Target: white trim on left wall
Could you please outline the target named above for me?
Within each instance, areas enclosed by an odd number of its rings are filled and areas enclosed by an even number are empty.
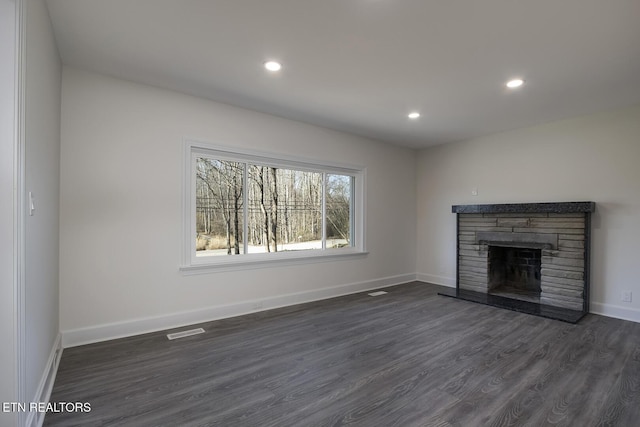
[[[46,365],[37,389],[35,394],[29,402],[37,402],[48,403],[50,400],[51,394],[57,373],[63,350],[62,345],[62,335],[59,334],[54,342]],[[43,425],[44,420],[46,413],[44,412],[29,411],[25,425],[28,427],[39,427]]]
[[[26,287],[25,277],[26,241],[25,201],[26,177],[26,123],[26,36],[27,6],[25,0],[16,0],[16,41],[15,86],[14,98],[15,102],[14,141],[15,146],[14,153],[14,207],[15,211],[14,224],[14,296],[15,330],[16,360],[15,373],[16,395],[19,401],[26,402],[27,377],[26,368],[26,317],[25,297]],[[27,417],[25,413],[17,412],[17,419],[18,425],[24,425]]]

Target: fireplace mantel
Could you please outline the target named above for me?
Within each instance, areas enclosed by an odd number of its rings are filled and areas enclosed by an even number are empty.
[[[562,202],[456,205],[452,206],[452,212],[457,214],[457,275],[455,292],[444,292],[440,294],[575,323],[589,311],[589,276],[591,215],[595,210],[595,202],[581,201],[577,202]],[[526,298],[516,292],[497,290],[502,286],[489,279],[493,264],[490,254],[494,246],[536,249],[542,258],[533,274],[539,283]],[[518,285],[517,281],[509,280],[510,286]]]
[[[465,213],[469,214],[476,213],[588,213],[595,212],[595,202],[545,202],[543,203],[530,203],[508,204],[491,204],[469,205],[456,205],[452,206],[452,213]]]

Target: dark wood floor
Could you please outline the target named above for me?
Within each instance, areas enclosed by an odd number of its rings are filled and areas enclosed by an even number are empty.
[[[46,414],[46,426],[279,426],[456,426],[636,426],[640,425],[640,324],[588,314],[578,325],[574,325],[436,295],[439,287],[417,282],[387,289],[389,294],[377,297],[359,294],[200,325],[207,333],[170,342],[162,332],[64,350],[51,402],[90,402],[92,411],[84,414]]]

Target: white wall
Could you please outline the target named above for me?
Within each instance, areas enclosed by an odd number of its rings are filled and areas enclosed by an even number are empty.
[[[17,363],[17,330],[15,304],[16,281],[14,277],[14,216],[15,208],[14,199],[15,169],[14,158],[15,140],[14,135],[15,103],[12,95],[15,90],[15,74],[16,56],[15,43],[16,19],[15,2],[11,0],[0,0],[0,72],[0,93],[10,95],[0,97],[0,334],[4,341],[0,348],[0,402],[17,401],[16,371]],[[0,426],[15,425],[16,414],[0,412]]]
[[[381,284],[405,281],[415,272],[415,152],[354,136],[155,88],[65,67],[63,71],[63,111],[62,116],[60,258],[61,299],[61,323],[66,345],[150,330],[222,313],[235,314],[246,309],[244,302],[300,293],[318,297]],[[370,254],[363,258],[292,266],[186,276],[177,271],[180,261],[182,181],[182,142],[184,137],[220,144],[314,159],[362,165],[367,168],[366,239]],[[266,301],[265,307],[295,299]],[[321,289],[343,285],[354,285],[326,292]],[[208,310],[230,306],[229,310]]]
[[[591,312],[640,321],[640,282],[638,278],[638,261],[640,234],[640,106],[512,131],[458,143],[439,146],[421,151],[418,160],[417,182],[418,225],[417,270],[420,278],[451,286],[455,285],[456,250],[455,215],[451,213],[451,206],[457,204],[574,201],[596,201],[596,212],[593,217],[591,288]],[[634,302],[621,303],[622,290],[633,290]],[[478,188],[478,197],[470,194],[474,188]]]
[[[32,192],[35,197],[35,209],[33,217],[26,211],[25,226],[25,292],[25,397],[31,401],[45,398],[51,380],[52,362],[51,358],[56,347],[59,331],[59,174],[61,91],[61,65],[46,5],[43,0],[27,0],[26,19],[25,140],[25,192]]]
[[[0,321],[5,342],[0,348],[2,373],[0,382],[1,400],[8,402],[45,401],[55,368],[53,360],[59,337],[58,239],[59,221],[59,166],[61,91],[61,66],[46,6],[42,0],[26,0],[21,3],[2,0],[0,4],[2,21],[0,26],[2,39],[10,42],[2,45],[0,75],[3,96],[0,105],[0,114],[2,177],[0,212],[2,277]],[[23,217],[21,222],[17,221],[16,191],[33,192],[36,196],[36,215]],[[22,8],[24,29],[24,57],[15,58],[15,8]],[[38,424],[37,413],[30,414],[0,414],[0,425]],[[10,95],[24,93],[24,118],[14,126],[14,120],[20,113],[22,98]],[[23,70],[24,77],[17,92],[14,70]],[[17,319],[24,319],[24,325],[19,329]],[[21,60],[25,61],[20,68],[14,68]],[[22,223],[25,233],[17,231]],[[21,136],[16,139],[14,131]],[[15,359],[19,353],[22,360]]]

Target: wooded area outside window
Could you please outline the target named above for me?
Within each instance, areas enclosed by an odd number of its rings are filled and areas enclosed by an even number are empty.
[[[332,165],[324,165],[288,158],[274,157],[248,152],[238,152],[194,142],[186,142],[187,195],[185,202],[188,219],[188,236],[185,240],[185,257],[183,267],[212,266],[322,256],[343,255],[363,252],[362,196],[364,175],[362,169]]]

